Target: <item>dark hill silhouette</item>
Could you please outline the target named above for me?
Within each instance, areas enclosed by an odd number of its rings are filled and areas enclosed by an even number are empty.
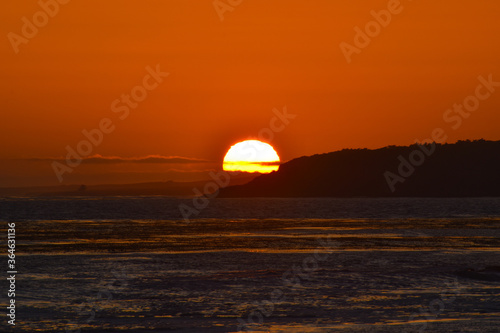
[[[390,146],[375,150],[363,149],[346,149],[330,153],[297,158],[281,165],[277,172],[261,175],[247,184],[222,188],[218,197],[389,197],[393,196],[430,197],[500,196],[500,141],[470,140],[449,144],[435,144],[403,146]],[[418,166],[411,165],[410,160]]]

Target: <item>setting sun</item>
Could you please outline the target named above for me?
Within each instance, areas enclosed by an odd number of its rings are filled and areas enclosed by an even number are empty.
[[[229,149],[224,158],[223,167],[224,171],[240,171],[249,172],[268,173],[278,170],[280,160],[278,155],[271,145],[257,140],[245,140],[234,145]]]

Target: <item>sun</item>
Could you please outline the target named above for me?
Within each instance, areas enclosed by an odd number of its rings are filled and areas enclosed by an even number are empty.
[[[278,171],[280,160],[278,155],[274,148],[269,144],[258,140],[247,140],[238,143],[232,146],[225,155],[223,163],[223,169],[226,171],[241,171],[248,172],[269,173],[273,171]]]

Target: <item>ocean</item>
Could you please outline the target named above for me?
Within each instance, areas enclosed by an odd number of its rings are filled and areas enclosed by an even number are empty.
[[[1,235],[7,235],[10,223],[15,223],[16,246],[15,327],[8,324],[8,275],[4,269],[1,287],[3,318],[0,322],[0,331],[26,332],[379,332],[500,332],[500,198],[305,198],[201,199],[153,196],[149,197],[58,197],[38,198],[20,197],[0,198]]]

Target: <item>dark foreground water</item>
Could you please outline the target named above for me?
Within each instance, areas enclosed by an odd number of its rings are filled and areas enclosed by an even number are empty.
[[[4,309],[0,323],[0,331],[27,332],[80,331],[99,332],[238,332],[500,332],[500,199],[485,198],[477,199],[214,199],[205,207],[191,199],[175,199],[160,197],[116,197],[87,199],[69,198],[0,198],[1,234],[6,235],[7,221],[15,221],[17,247],[16,324],[14,328],[8,325]],[[8,288],[3,270],[1,295],[2,309],[6,306]],[[184,220],[179,205],[193,214]]]

